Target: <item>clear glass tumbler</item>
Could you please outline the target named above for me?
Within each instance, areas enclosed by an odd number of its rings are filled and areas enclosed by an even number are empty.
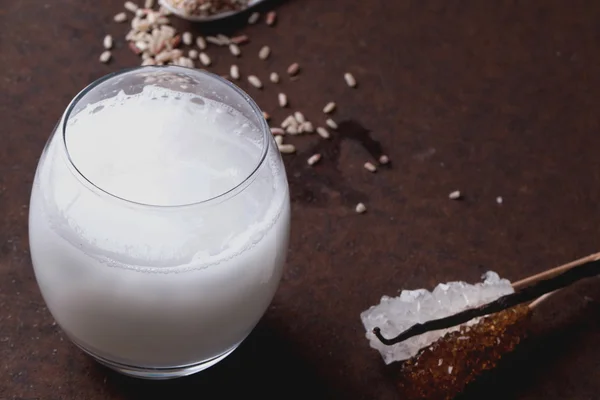
[[[151,379],[166,379],[188,375],[210,367],[229,355],[248,335],[265,312],[280,282],[288,244],[290,217],[289,190],[281,157],[260,109],[243,91],[217,76],[197,70],[170,66],[136,68],[109,75],[89,85],[72,100],[44,149],[38,165],[31,197],[29,224],[31,256],[38,285],[53,317],[74,343],[98,361],[124,374]]]

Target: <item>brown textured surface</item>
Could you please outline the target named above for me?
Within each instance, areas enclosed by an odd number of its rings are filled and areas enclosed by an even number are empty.
[[[0,2],[0,118],[2,122],[0,156],[0,399],[135,399],[164,398],[385,399],[399,399],[393,368],[385,368],[378,354],[368,347],[358,313],[400,288],[432,287],[436,282],[457,279],[477,280],[480,273],[493,268],[512,280],[599,250],[600,148],[598,105],[600,98],[600,4],[596,1],[445,1],[291,0],[280,5],[277,28],[249,27],[252,55],[266,42],[274,50],[268,66],[281,70],[294,60],[303,65],[302,79],[283,84],[291,102],[315,120],[328,100],[338,101],[337,121],[352,119],[372,131],[368,148],[376,154],[378,141],[393,160],[392,167],[371,175],[361,168],[370,155],[359,143],[366,137],[356,123],[346,123],[342,131],[353,140],[334,140],[323,150],[328,156],[312,171],[304,165],[313,141],[297,139],[302,155],[286,159],[293,198],[293,231],[288,265],[278,295],[256,331],[229,359],[206,373],[180,381],[154,383],[126,379],[96,365],[66,340],[45,308],[33,276],[27,245],[27,202],[37,157],[67,102],[86,84],[108,72],[135,64],[133,55],[118,50],[115,62],[107,66],[97,63],[103,33],[122,31],[109,20],[120,7],[121,1],[59,0]],[[514,362],[471,390],[466,398],[595,399],[600,391],[599,285],[596,280],[565,296],[577,310],[549,309],[534,319],[539,331]],[[250,91],[263,108],[276,111],[276,91],[268,88],[259,93]],[[249,71],[263,71],[261,62],[249,53],[238,62]],[[226,52],[214,53],[216,72],[226,73],[230,58]],[[352,91],[343,85],[342,74],[347,68],[355,74],[360,87]],[[351,208],[359,200],[366,202],[369,212],[358,217]],[[447,194],[459,188],[466,196],[463,202],[448,201]],[[501,207],[495,203],[496,195],[505,198]]]
[[[511,355],[520,342],[526,338],[530,319],[530,311],[528,305],[520,305],[515,307],[484,318],[472,326],[462,326],[460,330],[449,333],[426,348],[414,357],[403,363],[399,375],[399,387],[403,398],[430,400],[451,400],[464,391],[465,386],[487,371],[496,367],[501,360]]]

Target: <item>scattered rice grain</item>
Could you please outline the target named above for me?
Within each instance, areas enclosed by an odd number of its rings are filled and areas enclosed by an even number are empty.
[[[131,26],[133,29],[139,32],[144,32],[146,31],[150,28],[150,24],[148,22],[137,17],[136,17],[132,19]]]
[[[236,65],[232,65],[230,68],[230,75],[233,79],[238,80],[240,79],[239,67]]]
[[[287,95],[286,97],[285,93],[280,93],[279,92],[278,97],[279,106],[282,107],[282,108],[287,106],[288,104]]]
[[[188,46],[192,45],[193,41],[193,34],[192,36],[191,32],[184,32],[182,36],[182,40],[184,44]]]
[[[254,12],[249,16],[248,21],[249,24],[253,24],[257,23],[260,18],[260,14],[258,12]]]
[[[198,57],[199,57],[200,62],[205,66],[210,66],[212,62],[210,57],[205,53],[204,52],[200,52]]]
[[[167,42],[167,47],[172,49],[178,47],[181,41],[181,37],[180,35],[176,35],[168,41]]]
[[[355,208],[356,213],[357,213],[361,214],[366,212],[366,206],[362,203],[358,203]]]
[[[128,46],[133,53],[137,55],[141,54],[142,51],[138,48],[134,42],[130,42],[129,41]]]
[[[201,50],[205,50],[207,46],[206,44],[206,40],[202,36],[198,36],[196,39],[196,46]]]
[[[256,88],[260,89],[263,87],[262,83],[259,78],[253,75],[251,75],[247,78],[249,83]]]
[[[238,45],[246,43],[250,40],[249,39],[247,35],[239,35],[230,39],[231,42]]]
[[[389,164],[390,161],[388,156],[386,155],[381,155],[379,158],[379,162],[382,166],[383,165]]]
[[[111,35],[109,34],[108,34],[104,37],[103,42],[103,46],[106,50],[110,50],[112,48],[113,44],[113,39]]]
[[[286,128],[293,125],[294,126],[298,125],[297,124],[297,122],[294,116],[293,115],[289,115],[281,124],[281,127],[285,129]]]
[[[356,87],[357,83],[356,80],[352,74],[347,72],[347,73],[344,74],[344,78],[348,86],[353,88]]]
[[[298,63],[294,63],[290,65],[287,70],[288,75],[292,76],[296,75],[299,71],[300,68]]]
[[[336,107],[336,105],[334,102],[330,102],[324,107],[323,112],[326,114],[328,114],[334,111]]]
[[[105,50],[107,51],[102,52],[99,58],[99,61],[103,63],[107,63],[110,61],[111,57],[112,56],[110,51],[109,50]]]
[[[262,60],[266,60],[270,55],[271,50],[270,49],[268,46],[263,46],[260,50],[258,54],[260,59]]]
[[[241,53],[240,47],[233,43],[229,44],[229,49],[232,55],[236,56],[234,57],[239,57]]]
[[[330,118],[326,120],[326,125],[330,128],[336,130],[338,129],[338,125],[337,124],[333,119]]]
[[[217,34],[217,38],[225,45],[227,45],[231,43],[231,39],[227,36],[223,34]]]
[[[272,26],[274,25],[276,21],[277,15],[275,11],[271,11],[267,13],[266,19],[266,23],[267,25]]]
[[[321,160],[321,154],[317,153],[308,158],[307,163],[310,166],[312,166]]]
[[[377,170],[376,166],[372,163],[371,162],[367,162],[364,164],[364,168],[370,172],[375,173]]]
[[[295,153],[296,149],[294,145],[290,144],[280,144],[282,145],[278,145],[278,150],[279,148],[280,153],[285,154],[291,154]]]
[[[329,139],[330,137],[330,133],[325,128],[321,127],[317,127],[317,129],[316,130],[318,135],[325,139]]]
[[[141,52],[146,51],[149,47],[149,43],[143,40],[139,40],[135,42],[135,48],[136,46]]]
[[[460,191],[457,190],[452,192],[449,195],[449,199],[456,200],[460,199],[461,197],[462,196]]]
[[[308,121],[307,121],[300,125],[302,125],[302,130],[307,133],[311,133],[314,132],[314,127],[312,123]]]
[[[227,44],[228,43],[223,43],[219,38],[212,36],[208,36],[204,39],[207,40],[205,41],[218,46],[223,46]]]
[[[129,11],[133,13],[134,13],[139,9],[138,5],[134,3],[131,1],[126,1],[124,4],[124,8]]]
[[[194,68],[195,66],[194,62],[190,58],[184,57],[180,57],[178,61],[179,61],[179,65],[189,68]]]
[[[272,72],[270,75],[270,81],[274,83],[278,83],[279,81],[279,76],[276,72]]]
[[[125,12],[121,12],[115,15],[114,14],[113,20],[118,23],[121,23],[127,21],[127,16]]]
[[[170,60],[171,59],[170,52],[165,50],[166,51],[162,51],[155,56],[155,59],[157,63],[163,63]]]
[[[159,14],[154,12],[151,10],[147,10],[146,16],[148,21],[151,25],[156,24],[159,18]]]

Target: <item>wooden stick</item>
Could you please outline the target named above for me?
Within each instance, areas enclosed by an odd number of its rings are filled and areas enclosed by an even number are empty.
[[[547,293],[541,296],[535,300],[531,302],[528,306],[530,310],[533,310],[550,297],[560,291],[562,289],[559,289],[552,292]]]
[[[567,271],[573,268],[589,262],[600,260],[600,252],[599,252],[568,263],[561,266],[550,269],[529,277],[523,279],[513,283],[512,285],[515,290],[517,290],[535,283],[541,280],[548,279],[555,276]]]
[[[600,259],[600,253],[596,253],[572,262],[553,268],[523,279],[512,284],[513,288],[516,290],[538,282],[540,280],[547,279],[589,261],[594,261]],[[556,290],[556,291],[548,293],[531,302],[528,307],[533,310],[550,297],[560,290]]]

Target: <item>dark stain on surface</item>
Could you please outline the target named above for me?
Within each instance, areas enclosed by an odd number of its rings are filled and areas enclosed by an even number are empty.
[[[384,154],[381,143],[373,138],[370,131],[357,121],[349,120],[340,123],[338,127],[329,140],[320,140],[315,144],[292,158],[286,159],[286,165],[291,194],[291,201],[299,202],[318,207],[322,207],[328,204],[332,198],[338,197],[343,205],[354,205],[368,200],[367,194],[352,187],[342,173],[343,166],[340,166],[340,154],[342,143],[346,141],[356,142],[368,152],[372,159],[376,160]],[[317,153],[321,154],[322,158],[315,166],[309,166],[306,161],[310,156]]]

